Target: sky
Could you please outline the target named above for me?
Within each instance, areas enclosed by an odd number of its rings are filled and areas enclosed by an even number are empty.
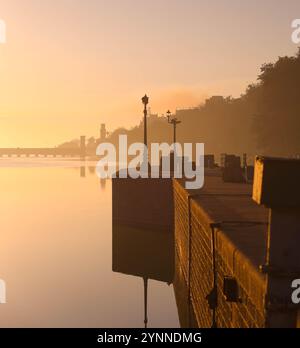
[[[98,136],[101,123],[106,123],[109,132],[118,127],[130,127],[139,123],[142,117],[141,97],[146,93],[150,96],[151,112],[161,114],[171,109],[197,106],[211,95],[239,96],[251,82],[255,82],[261,65],[266,62],[274,62],[279,56],[296,54],[297,46],[291,40],[292,29],[291,24],[293,20],[300,17],[300,0],[253,0],[249,1],[231,0],[0,0],[0,19],[6,22],[7,44],[0,44],[0,147],[53,146],[81,135]]]

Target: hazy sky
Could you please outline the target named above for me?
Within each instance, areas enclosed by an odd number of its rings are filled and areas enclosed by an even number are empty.
[[[110,130],[120,126],[132,126],[139,122],[142,115],[141,97],[146,93],[150,94],[152,111],[162,113],[169,109],[198,105],[208,95],[220,94],[237,96],[244,91],[247,85],[255,80],[262,63],[273,61],[280,55],[292,55],[298,50],[291,40],[291,21],[300,17],[300,0],[252,0],[248,2],[237,0],[0,0],[0,16],[7,24],[7,44],[0,46],[0,146],[50,146],[82,135],[97,135],[100,123],[106,123]]]

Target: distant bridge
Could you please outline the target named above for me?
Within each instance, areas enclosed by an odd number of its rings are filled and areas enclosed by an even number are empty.
[[[85,157],[85,149],[84,152],[81,148],[75,149],[77,148],[69,148],[71,149],[65,148],[0,148],[0,157],[41,157],[39,156],[46,157]]]
[[[78,147],[70,148],[57,147],[51,148],[0,148],[0,157],[41,157],[39,156],[46,157],[77,157],[84,158],[86,155],[86,141],[85,136],[80,136],[80,144]]]

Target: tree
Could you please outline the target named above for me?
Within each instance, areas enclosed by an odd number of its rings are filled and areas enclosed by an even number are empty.
[[[257,84],[249,86],[244,100],[249,104],[254,113],[253,128],[259,148],[266,153],[277,155],[285,155],[290,156],[300,152],[300,139],[299,135],[300,125],[300,100],[299,95],[300,73],[300,50],[294,57],[279,57],[277,61],[273,64],[264,64],[261,69]]]

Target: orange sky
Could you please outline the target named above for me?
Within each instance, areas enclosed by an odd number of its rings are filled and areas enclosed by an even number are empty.
[[[178,108],[199,105],[208,95],[219,94],[238,96],[256,78],[261,64],[267,61],[274,61],[278,55],[294,54],[298,48],[291,42],[291,21],[300,16],[300,6],[297,1],[292,0],[279,4],[270,0],[252,1],[249,5],[236,0],[184,0],[147,1],[141,0],[62,0],[58,1],[42,0],[0,0],[0,16],[7,24],[7,44],[0,46],[0,146],[52,146],[80,135],[95,136],[102,121],[111,130],[119,126],[131,126],[137,124],[142,116],[141,97],[147,92],[150,96],[152,111],[160,113]]]

